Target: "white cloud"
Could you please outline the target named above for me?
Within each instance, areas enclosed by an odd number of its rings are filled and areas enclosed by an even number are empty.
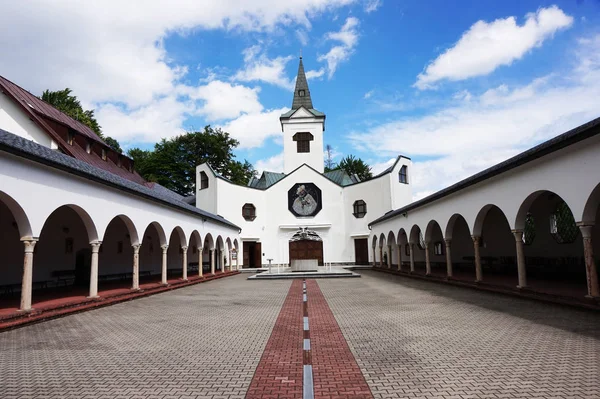
[[[381,162],[370,163],[371,169],[371,171],[374,176],[382,172],[394,164],[397,158],[395,157],[388,159],[387,161]]]
[[[470,29],[466,31],[455,45],[447,50],[428,65],[423,73],[419,74],[414,86],[420,89],[432,88],[438,82],[445,79],[453,81],[462,80],[491,73],[500,66],[509,65],[516,60],[520,59],[529,51],[541,44],[559,30],[570,27],[574,20],[555,5],[547,8],[539,8],[536,13],[528,14],[523,25],[518,25],[514,16],[488,23],[481,20],[472,25]]]
[[[229,132],[232,136],[240,141],[239,149],[261,147],[265,140],[272,137],[276,138],[282,135],[279,119],[280,115],[290,110],[287,108],[282,108],[261,112],[257,112],[248,114],[244,114],[237,118],[228,122],[222,126],[223,130]]]
[[[310,19],[326,11],[333,10],[359,0],[256,0],[250,1],[228,0],[204,0],[200,6],[198,0],[173,0],[168,3],[158,0],[134,1],[107,0],[101,1],[86,1],[84,7],[76,0],[53,2],[41,0],[24,0],[17,2],[5,2],[0,13],[0,24],[4,33],[0,37],[0,54],[11,54],[0,58],[0,70],[4,76],[36,94],[46,89],[54,90],[69,87],[85,104],[98,105],[98,118],[106,134],[126,140],[140,139],[154,141],[156,136],[171,136],[180,132],[185,112],[190,111],[187,105],[174,106],[165,113],[159,106],[177,99],[181,79],[187,72],[186,68],[173,64],[163,45],[164,38],[173,34],[185,35],[192,31],[219,29],[240,32],[268,32],[286,26],[310,28]],[[208,113],[219,114],[218,109],[204,109]],[[131,134],[124,130],[124,126],[132,126]],[[166,130],[158,134],[157,125]],[[132,118],[130,122],[125,120],[128,116]],[[209,82],[217,77],[211,76]],[[105,103],[119,104],[111,106]]]
[[[503,85],[478,95],[470,94],[470,101],[463,101],[424,116],[409,117],[376,126],[363,133],[351,133],[350,138],[355,148],[360,149],[366,147],[367,151],[387,157],[401,153],[414,157],[425,157],[431,159],[426,161],[415,161],[413,171],[413,189],[417,198],[445,187],[545,140],[599,116],[598,100],[600,92],[600,35],[590,39],[581,40],[579,49],[573,52],[579,55],[576,66],[571,70],[536,79],[526,85],[515,87]]]
[[[318,69],[320,70],[310,70],[305,73],[307,80],[315,79],[317,78],[321,78],[325,73],[325,69],[323,68]]]
[[[284,157],[283,152],[279,154],[274,156],[263,160],[258,160],[255,164],[255,169],[260,173],[265,171],[274,172],[283,172],[284,168]]]
[[[382,4],[384,0],[365,0],[365,2],[364,6],[365,12],[370,13],[377,10]]]
[[[330,32],[325,35],[326,39],[339,42],[340,44],[334,46],[325,54],[319,55],[317,59],[320,62],[327,62],[327,68],[328,78],[332,78],[339,64],[348,60],[353,53],[358,42],[359,36],[358,28],[359,20],[353,16],[346,19],[346,21],[339,32]]]
[[[291,56],[280,56],[270,60],[264,53],[260,45],[255,45],[243,50],[245,65],[244,69],[237,72],[231,79],[245,82],[260,81],[279,86],[288,90],[293,90],[294,84],[292,80],[288,78],[285,72],[285,68],[288,62],[294,58]]]
[[[364,94],[363,99],[368,99],[372,97],[374,93],[374,90],[371,90],[369,91]]]
[[[308,32],[306,30],[302,29],[298,29],[297,31],[296,29],[296,36],[300,43],[304,46],[305,46],[308,44],[309,40]]]
[[[263,108],[258,98],[259,88],[249,88],[245,86],[232,84],[228,82],[223,82],[215,79],[206,85],[193,88],[187,87],[179,87],[179,93],[188,95],[190,99],[202,102],[194,113],[204,116],[208,122],[236,118],[244,113],[256,113],[262,111]]]

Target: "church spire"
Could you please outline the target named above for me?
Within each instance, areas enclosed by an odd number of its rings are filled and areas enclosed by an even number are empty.
[[[293,99],[292,110],[298,109],[302,106],[307,109],[312,109],[313,106],[307,81],[302,60],[302,56],[300,56],[299,66],[298,71]]]

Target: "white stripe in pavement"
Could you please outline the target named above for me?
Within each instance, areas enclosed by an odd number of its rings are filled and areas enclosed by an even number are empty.
[[[307,302],[307,295],[305,294],[303,294],[303,302]]]
[[[303,365],[303,399],[314,399],[313,378],[312,365]]]
[[[303,350],[308,351],[311,349],[310,346],[310,339],[304,339],[303,346]]]
[[[308,317],[304,317],[303,320],[304,318],[304,331],[308,331],[309,329],[309,324]]]

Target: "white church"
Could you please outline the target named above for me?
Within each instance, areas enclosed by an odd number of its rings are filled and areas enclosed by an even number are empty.
[[[320,264],[368,264],[370,247],[368,243],[369,231],[368,222],[387,212],[410,203],[412,198],[410,181],[411,161],[408,157],[399,156],[393,166],[369,180],[363,182],[356,176],[351,176],[341,169],[324,173],[324,140],[326,115],[314,108],[304,69],[302,58],[300,60],[291,110],[280,117],[284,147],[284,173],[264,171],[260,177],[250,181],[247,186],[236,185],[219,175],[207,163],[197,166],[197,183],[196,206],[212,213],[220,215],[241,227],[241,236],[243,264],[248,267],[258,267],[269,264],[290,264],[293,259],[317,258]],[[315,241],[304,240],[300,243],[290,240],[302,228],[312,232]]]
[[[133,160],[109,147],[88,127],[76,121],[0,75],[0,323],[36,310],[70,307],[111,298],[163,290],[236,274],[240,268],[256,268],[270,264],[288,264],[294,260],[317,259],[320,264],[349,265],[371,264],[376,270],[397,275],[573,303],[599,308],[600,195],[600,118],[595,119],[418,201],[411,202],[412,160],[400,155],[392,167],[365,182],[340,170],[324,172],[325,113],[315,110],[301,59],[291,110],[280,117],[284,143],[284,173],[265,172],[246,186],[236,185],[219,175],[207,164],[197,166],[195,203],[137,174]],[[300,230],[312,239],[295,240]]]

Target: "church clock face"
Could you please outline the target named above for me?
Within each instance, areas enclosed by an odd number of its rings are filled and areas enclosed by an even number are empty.
[[[288,208],[291,213],[298,217],[308,217],[317,215],[322,208],[322,198],[321,191],[317,186],[312,183],[296,183],[288,192]]]

